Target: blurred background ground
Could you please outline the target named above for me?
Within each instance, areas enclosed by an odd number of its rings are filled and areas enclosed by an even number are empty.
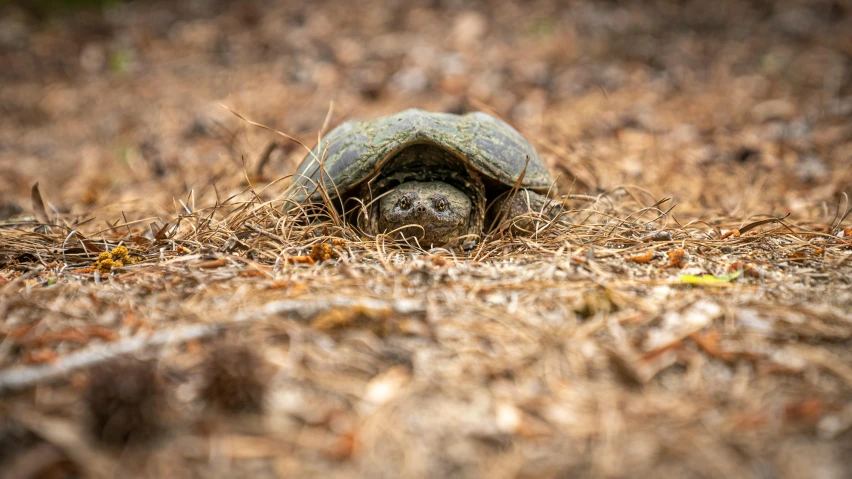
[[[68,277],[65,234],[27,238],[41,245],[22,255],[22,236],[4,236],[0,255],[3,368],[47,363],[82,348],[186,323],[223,324],[242,314],[281,318],[235,336],[269,348],[262,354],[279,368],[266,415],[273,432],[255,424],[223,425],[193,418],[143,474],[250,475],[573,477],[634,477],[848,477],[852,437],[852,329],[848,250],[840,221],[852,184],[852,5],[847,1],[462,1],[314,2],[186,0],[110,2],[69,6],[64,2],[0,1],[0,220],[34,216],[30,189],[38,181],[48,216],[89,221],[75,228],[94,239],[117,240],[107,223],[139,221],[137,252],[152,266],[126,281]],[[229,260],[222,277],[167,262],[182,253],[172,241],[164,253],[148,223],[164,224],[185,211],[177,198],[200,210],[253,185],[263,200],[275,199],[287,182],[270,183],[293,172],[305,151],[269,132],[249,126],[219,104],[313,145],[327,116],[331,126],[349,118],[369,118],[411,107],[459,113],[481,109],[508,120],[532,142],[558,177],[559,190],[615,202],[605,214],[618,219],[667,197],[676,209],[652,226],[671,229],[693,222],[662,249],[618,238],[630,252],[618,255],[610,238],[566,237],[538,250],[528,244],[489,261],[453,262],[405,252],[385,257],[357,244],[344,265],[279,265],[279,252],[309,252],[308,239],[292,238],[251,259],[258,268]],[[84,374],[54,386],[29,388],[5,403],[2,436],[35,435],[52,445],[36,451],[73,470],[98,475],[82,458],[114,465],[115,455],[81,445],[79,399],[92,379]],[[184,418],[197,413],[203,344],[160,351]],[[678,277],[663,266],[676,246],[688,251],[687,271],[722,275],[736,262],[752,264],[761,272],[728,287],[689,290],[666,283]],[[322,303],[332,299],[394,296],[419,301],[414,313],[391,303],[372,309],[346,303],[324,317],[269,309],[267,303],[284,296]],[[764,229],[756,243],[724,243],[720,233],[790,212],[785,231]],[[182,247],[197,256],[223,246],[213,241]],[[86,340],[49,340],[42,335],[71,329]],[[651,251],[647,262],[624,260]],[[281,146],[262,161],[270,142]]]
[[[250,173],[273,135],[250,128],[221,108],[219,102],[312,145],[333,101],[332,125],[350,117],[372,117],[412,106],[451,112],[489,109],[521,128],[569,186],[568,170],[593,189],[606,190],[628,182],[648,189],[656,197],[675,195],[678,204],[746,215],[802,211],[823,201],[833,202],[850,185],[850,17],[848,3],[827,1],[741,2],[357,2],[353,4],[193,0],[184,2],[112,2],[105,7],[62,10],[50,3],[16,2],[4,7],[0,40],[0,109],[0,163],[4,198],[26,208],[29,189],[37,180],[57,209],[86,211],[120,202],[141,202],[153,211],[174,213],[173,200],[194,188],[197,200],[210,198],[212,182],[225,189],[241,176],[243,160]],[[272,178],[291,173],[304,152],[290,144],[263,171]],[[731,192],[729,177],[749,179]]]

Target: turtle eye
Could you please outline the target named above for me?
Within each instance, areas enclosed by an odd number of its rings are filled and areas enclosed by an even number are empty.
[[[398,203],[400,208],[404,210],[406,210],[410,208],[411,204],[411,198],[407,195],[403,195],[400,199]]]
[[[433,201],[434,206],[437,211],[441,212],[447,209],[448,205],[447,199],[443,198],[438,198]]]

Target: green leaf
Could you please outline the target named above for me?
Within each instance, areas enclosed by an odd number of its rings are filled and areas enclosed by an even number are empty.
[[[728,283],[736,279],[743,273],[740,269],[738,271],[718,277],[710,274],[704,275],[680,275],[679,279],[681,283],[689,284],[708,285],[723,283]]]
[[[129,70],[130,62],[131,58],[128,52],[124,50],[118,50],[111,55],[109,60],[110,68],[113,72],[118,73],[125,73]]]

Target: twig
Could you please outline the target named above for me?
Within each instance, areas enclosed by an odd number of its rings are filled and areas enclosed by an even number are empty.
[[[261,311],[248,313],[238,316],[238,320],[254,319],[270,315],[281,315],[294,314],[302,318],[309,318],[320,312],[333,308],[360,308],[377,310],[382,309],[388,309],[400,314],[426,313],[426,306],[422,301],[410,299],[385,300],[369,298],[314,298],[309,300],[295,299],[288,299],[267,303]]]
[[[40,383],[66,376],[72,371],[91,366],[123,354],[134,352],[151,346],[161,346],[173,342],[184,342],[200,338],[212,336],[222,329],[222,325],[214,325],[205,324],[191,326],[176,330],[162,331],[149,335],[137,335],[119,342],[102,346],[89,348],[68,355],[51,364],[21,367],[0,372],[0,392],[17,390],[33,386]]]

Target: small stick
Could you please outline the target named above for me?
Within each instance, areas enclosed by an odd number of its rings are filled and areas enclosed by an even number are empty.
[[[245,226],[255,232],[262,235],[281,243],[285,243],[283,239],[279,236],[262,229],[250,223],[244,223]]]
[[[262,176],[264,168],[270,159],[272,154],[279,146],[279,144],[275,142],[270,142],[266,147],[260,158],[256,167],[255,174],[258,176]]]
[[[237,320],[245,320],[256,319],[273,315],[283,315],[294,314],[302,318],[309,318],[325,310],[336,308],[362,308],[370,310],[391,310],[399,314],[425,313],[426,309],[425,305],[422,301],[410,299],[385,300],[370,298],[355,298],[334,297],[330,298],[315,298],[310,300],[294,299],[286,299],[267,303],[260,311],[243,314]]]
[[[121,355],[137,351],[149,346],[162,346],[172,342],[184,342],[214,335],[221,329],[221,325],[213,325],[205,324],[190,326],[182,329],[163,331],[148,335],[137,335],[122,341],[98,347],[87,348],[63,357],[53,364],[48,364],[19,367],[0,372],[0,392],[24,389],[43,382],[67,376],[72,371],[94,365]]]

